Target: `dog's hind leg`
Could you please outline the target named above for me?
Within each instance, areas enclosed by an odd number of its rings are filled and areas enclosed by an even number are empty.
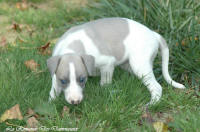
[[[151,61],[146,59],[145,60],[141,60],[136,58],[131,57],[133,58],[130,58],[129,62],[134,74],[140,78],[141,78],[145,86],[147,86],[148,90],[149,90],[151,95],[151,99],[149,103],[147,104],[153,104],[157,102],[158,102],[161,97],[162,93],[162,88],[160,84],[156,81],[153,71],[153,69]]]

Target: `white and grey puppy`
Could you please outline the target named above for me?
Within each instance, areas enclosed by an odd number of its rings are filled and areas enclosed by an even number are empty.
[[[88,75],[93,76],[97,75],[96,69],[99,69],[101,78],[100,84],[102,85],[107,84],[112,82],[114,67],[120,65],[121,68],[127,70],[142,79],[144,84],[146,85],[151,94],[151,98],[150,105],[160,100],[162,93],[162,88],[155,78],[153,71],[153,62],[159,48],[161,50],[162,60],[162,72],[165,79],[168,83],[177,88],[183,89],[185,86],[172,80],[168,72],[169,50],[166,42],[161,35],[149,29],[145,26],[135,21],[124,18],[105,18],[89,22],[69,29],[60,39],[55,46],[52,56],[46,62],[52,77],[52,87],[50,93],[50,100],[53,99],[63,91],[67,102],[71,104],[79,104],[83,99],[83,89],[87,80]]]

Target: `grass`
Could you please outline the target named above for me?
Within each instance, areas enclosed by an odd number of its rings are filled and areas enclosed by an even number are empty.
[[[33,5],[24,11],[16,8],[16,2],[21,2],[17,0],[13,2],[2,0],[0,5],[4,5],[0,10],[0,16],[6,16],[8,21],[0,22],[4,27],[12,25],[13,21],[24,26],[21,31],[12,31],[16,36],[16,40],[11,42],[6,38],[9,43],[6,48],[0,48],[0,114],[14,105],[19,104],[23,115],[26,115],[27,108],[33,108],[39,115],[43,115],[39,119],[40,125],[48,127],[57,126],[60,128],[79,128],[80,131],[154,131],[152,124],[148,122],[141,122],[143,114],[145,113],[144,108],[145,104],[150,100],[150,95],[145,86],[134,76],[117,68],[114,74],[113,84],[102,87],[99,86],[99,77],[89,78],[85,91],[85,99],[80,105],[76,106],[70,105],[64,100],[63,94],[51,104],[47,103],[51,84],[50,75],[46,66],[46,59],[50,56],[39,54],[36,48],[40,46],[59,37],[68,29],[74,25],[86,22],[97,18],[118,16],[130,18],[140,22],[163,35],[167,40],[170,50],[170,61],[169,70],[173,79],[186,85],[187,89],[183,90],[175,89],[166,84],[161,74],[161,61],[160,56],[156,58],[154,71],[158,80],[163,87],[163,95],[161,101],[157,104],[148,108],[156,122],[162,118],[156,116],[159,112],[163,115],[167,113],[174,120],[167,123],[169,131],[200,131],[200,122],[198,118],[200,115],[200,88],[200,35],[200,7],[199,0],[184,0],[174,1],[162,0],[158,1],[154,0],[150,1],[140,0],[106,0],[99,0],[92,4],[83,7],[73,8],[64,1],[55,0],[51,2],[33,0]],[[24,61],[33,59],[40,65],[39,72],[34,72],[26,68]],[[25,120],[20,121],[16,120],[10,120],[7,122],[20,126],[26,126]],[[63,118],[61,115],[63,106],[67,106],[70,110]],[[9,126],[5,123],[0,123],[0,131],[4,131]],[[7,27],[0,30],[7,35],[0,34],[5,37],[11,32]],[[31,28],[30,32],[27,27]],[[39,7],[44,4],[44,7]],[[53,48],[53,43],[50,48]]]

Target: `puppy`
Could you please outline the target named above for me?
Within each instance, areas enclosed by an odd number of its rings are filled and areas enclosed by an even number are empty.
[[[67,102],[71,104],[79,104],[83,99],[83,92],[88,76],[94,76],[99,75],[101,76],[100,85],[108,84],[112,82],[113,73],[115,66],[119,66],[123,69],[135,74],[137,77],[141,78],[144,84],[150,92],[151,96],[150,104],[158,102],[162,94],[162,87],[156,80],[153,71],[153,62],[159,48],[162,56],[162,72],[165,79],[168,83],[177,88],[184,89],[185,86],[172,80],[168,72],[169,50],[165,40],[164,40],[162,36],[143,25],[135,21],[124,18],[105,18],[93,21],[77,26],[71,28],[63,35],[57,43],[53,51],[52,57],[47,60],[47,65],[52,77],[52,85],[49,99],[55,99],[63,91]]]

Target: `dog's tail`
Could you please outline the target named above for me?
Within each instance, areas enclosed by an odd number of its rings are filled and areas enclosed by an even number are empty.
[[[162,36],[157,33],[156,34],[156,35],[158,39],[159,43],[159,47],[161,51],[162,61],[162,73],[164,77],[164,78],[167,82],[167,83],[172,85],[173,87],[183,89],[185,88],[185,86],[181,84],[176,82],[173,80],[172,79],[169,74],[168,68],[169,58],[169,50],[166,42]]]

